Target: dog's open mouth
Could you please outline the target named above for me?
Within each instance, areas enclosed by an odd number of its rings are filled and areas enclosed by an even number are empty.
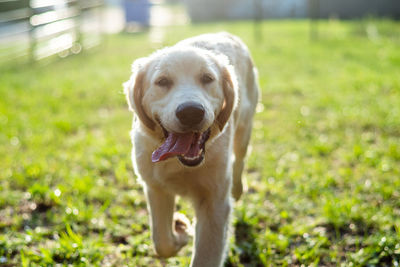
[[[181,133],[177,133],[169,132],[165,131],[166,139],[163,144],[152,153],[152,162],[157,162],[165,160],[171,157],[178,156],[178,158],[184,165],[189,166],[197,166],[203,161],[205,152],[205,144],[208,139],[210,135],[210,128],[204,132],[200,133],[196,132]]]

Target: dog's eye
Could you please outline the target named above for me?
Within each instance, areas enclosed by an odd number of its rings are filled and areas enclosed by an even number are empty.
[[[202,74],[201,81],[203,84],[208,84],[214,81],[213,75],[212,77],[210,74],[204,74],[203,76]]]
[[[154,83],[157,85],[161,87],[170,87],[172,85],[172,81],[164,77],[159,79]]]

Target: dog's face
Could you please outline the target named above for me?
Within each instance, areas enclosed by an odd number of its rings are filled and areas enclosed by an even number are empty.
[[[236,78],[232,69],[226,57],[217,55],[201,49],[182,47],[177,47],[161,50],[147,58],[136,60],[133,65],[133,73],[130,80],[124,84],[129,105],[136,113],[138,117],[151,134],[159,137],[164,143],[152,153],[152,161],[157,162],[172,157],[177,156],[182,163],[187,166],[197,166],[202,162],[205,156],[205,143],[219,134],[223,129],[235,106],[237,97]]]

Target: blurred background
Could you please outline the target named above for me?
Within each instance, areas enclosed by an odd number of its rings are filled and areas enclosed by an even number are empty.
[[[247,191],[235,205],[226,267],[291,266],[400,266],[400,0],[190,0],[182,1],[112,0],[0,0],[0,266],[189,266],[192,244],[187,245],[175,258],[159,259],[152,248],[146,204],[141,186],[133,172],[130,157],[131,144],[129,134],[132,119],[122,89],[122,83],[130,78],[130,66],[134,60],[189,37],[208,32],[228,31],[240,37],[248,46],[258,70],[261,93],[253,128],[252,147],[244,174]],[[185,200],[177,200],[177,210],[193,220],[193,209]]]
[[[79,53],[84,48],[89,48],[99,44],[102,34],[118,33],[122,31],[135,32],[146,30],[154,30],[154,38],[162,38],[162,33],[156,28],[174,25],[180,25],[190,23],[229,20],[253,20],[257,21],[267,19],[302,19],[306,18],[319,19],[352,19],[369,17],[382,17],[396,19],[400,18],[400,3],[395,0],[342,0],[338,1],[322,0],[250,0],[246,1],[236,0],[153,0],[89,0],[85,1],[57,0],[52,1],[44,0],[1,0],[0,5],[0,60],[11,59],[16,57],[27,56],[34,60],[57,54],[63,57],[69,54]]]

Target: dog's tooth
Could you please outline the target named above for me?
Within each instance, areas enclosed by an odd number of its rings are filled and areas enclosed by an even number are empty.
[[[188,157],[184,156],[184,159],[187,160],[191,161],[196,160],[198,160],[200,157],[201,153],[199,153],[199,154],[193,157]]]

